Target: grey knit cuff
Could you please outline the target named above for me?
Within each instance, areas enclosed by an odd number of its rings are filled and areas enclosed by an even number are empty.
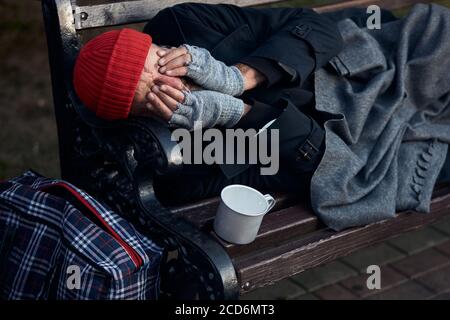
[[[184,44],[183,46],[186,48],[191,56],[191,61],[187,67],[187,77],[191,78],[195,83],[206,89],[234,96],[242,95],[244,91],[244,79],[239,69],[234,66],[228,66],[224,63],[215,59],[206,49]]]
[[[198,84],[202,86],[204,85],[204,79],[205,81],[203,74],[206,72],[201,67],[205,65],[207,58],[205,57],[206,53],[205,54],[206,49],[201,48],[184,44],[183,47],[185,47],[188,51],[191,56],[191,61],[187,67],[187,76],[193,80]]]
[[[244,103],[242,100],[229,96],[234,100],[228,104],[224,104],[218,120],[217,124],[225,127],[226,128],[232,128],[238,123],[242,116],[244,112]]]
[[[236,74],[233,78],[233,81],[227,81],[225,86],[229,89],[227,89],[230,93],[224,92],[223,93],[229,94],[233,96],[240,96],[244,93],[245,89],[245,85],[243,76],[240,70],[235,66],[232,66],[228,68],[230,68],[232,73]]]
[[[195,91],[191,93],[185,92],[185,99],[183,103],[178,103],[177,108],[169,121],[169,125],[172,127],[180,127],[193,130],[196,122],[200,122],[203,128],[211,128],[217,126],[222,126],[228,128],[230,128],[237,124],[244,112],[244,102],[241,100],[228,95],[213,91]]]

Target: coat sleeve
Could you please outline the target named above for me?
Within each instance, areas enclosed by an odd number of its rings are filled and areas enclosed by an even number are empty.
[[[190,20],[226,35],[243,25],[247,24],[252,32],[258,44],[257,48],[242,60],[251,57],[257,57],[269,59],[284,67],[295,70],[297,81],[293,85],[301,85],[311,73],[322,67],[333,57],[339,53],[342,48],[342,37],[334,21],[307,8],[242,8],[237,6],[224,4],[214,5],[191,3],[182,3],[171,8],[177,17]]]

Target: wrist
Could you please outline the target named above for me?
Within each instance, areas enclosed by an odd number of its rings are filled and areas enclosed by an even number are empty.
[[[255,69],[245,64],[241,63],[237,63],[235,66],[240,72],[242,76],[244,83],[244,91],[250,90],[265,82],[267,80],[266,78],[262,73]]]
[[[252,106],[248,104],[244,103],[244,110],[242,116],[244,116],[251,110]]]

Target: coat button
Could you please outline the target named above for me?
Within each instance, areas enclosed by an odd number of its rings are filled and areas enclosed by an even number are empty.
[[[297,26],[292,30],[292,32],[293,34],[301,38],[305,38],[311,30],[311,27],[308,25],[302,24]]]

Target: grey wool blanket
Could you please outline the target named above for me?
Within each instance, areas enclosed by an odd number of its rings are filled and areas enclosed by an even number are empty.
[[[316,108],[329,116],[325,123],[326,139],[326,148],[324,156],[312,179],[311,186],[311,197],[313,209],[328,226],[336,230],[363,225],[394,217],[396,212],[410,209],[424,213],[429,212],[432,192],[438,175],[444,163],[450,138],[450,10],[442,6],[420,4],[413,7],[408,16],[399,20],[383,24],[380,30],[361,29],[349,18],[337,23],[344,39],[344,49],[325,67],[315,73]]]

